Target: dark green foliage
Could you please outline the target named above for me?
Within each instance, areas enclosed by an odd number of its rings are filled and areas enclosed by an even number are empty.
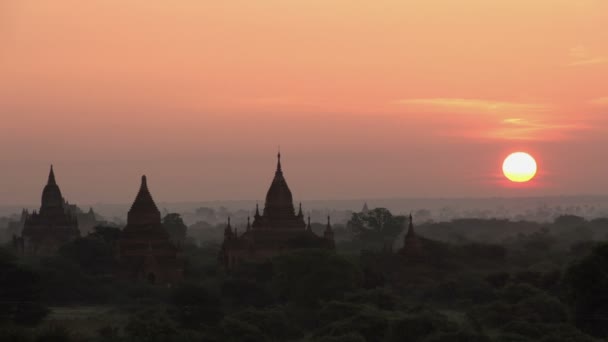
[[[381,312],[374,310],[363,310],[352,317],[330,323],[325,326],[315,333],[315,338],[330,336],[336,337],[345,335],[354,332],[360,334],[369,342],[383,342],[390,324],[390,316]]]
[[[387,310],[395,310],[399,306],[401,299],[394,292],[387,288],[375,288],[377,289],[365,290],[361,290],[349,293],[344,296],[344,301],[354,303],[365,304],[377,307],[378,309]]]
[[[23,266],[15,264],[9,261],[5,261],[4,265],[0,265],[0,315],[1,321],[8,321],[23,325],[35,325],[41,321],[50,311],[42,304],[41,299],[42,284],[40,275],[34,271]]]
[[[355,239],[364,244],[365,248],[377,249],[381,248],[388,243],[392,244],[399,234],[405,229],[406,216],[395,216],[388,210],[384,208],[377,208],[364,213],[354,213],[347,224],[348,229],[351,231]]]
[[[485,277],[485,279],[489,284],[495,288],[503,288],[508,282],[510,278],[510,274],[506,272],[498,272],[490,274],[489,275]]]
[[[33,335],[24,328],[15,326],[5,325],[4,326],[0,325],[0,340],[4,341],[19,342],[31,342],[33,339]]]
[[[186,239],[187,227],[182,218],[180,214],[176,213],[169,213],[163,218],[162,222],[163,226],[168,233],[174,243],[182,244]]]
[[[79,238],[61,247],[59,254],[64,257],[79,265],[82,270],[87,273],[93,275],[101,275],[109,273],[113,271],[115,263],[114,248],[112,244],[105,241],[103,238],[92,235],[83,238]]]
[[[322,342],[364,342],[368,341],[360,334],[356,333],[348,333],[343,335],[337,336],[328,336],[322,337],[318,339],[315,339],[315,341]]]
[[[576,324],[580,329],[595,336],[602,337],[608,336],[608,271],[608,244],[597,245],[592,254],[586,257],[570,266],[566,273],[564,282],[567,288],[569,299],[574,309],[574,316]]]
[[[271,292],[263,284],[249,279],[239,278],[228,278],[222,283],[221,287],[222,297],[228,299],[233,306],[238,307],[248,307],[246,306],[261,307],[271,305],[275,302]]]
[[[265,334],[270,339],[276,341],[286,341],[297,337],[301,335],[301,331],[295,328],[295,325],[288,318],[285,311],[282,307],[272,307],[274,308],[258,309],[249,309],[238,312],[230,316],[231,319],[246,323],[257,328]]]
[[[35,341],[38,342],[69,342],[74,340],[72,335],[68,329],[62,326],[54,324],[44,329],[38,336]]]
[[[171,320],[164,310],[160,308],[157,309],[150,309],[136,313],[130,317],[124,329],[126,336],[132,340],[130,341],[161,342],[171,342],[178,333],[178,329],[175,322]]]
[[[122,232],[120,228],[112,226],[94,226],[94,231],[89,234],[89,237],[101,239],[108,244],[113,245],[118,241],[120,237]]]
[[[476,307],[472,312],[472,317],[474,317],[485,325],[491,327],[503,327],[513,324],[517,325],[522,321],[536,323],[563,323],[567,322],[569,317],[567,307],[557,299],[536,288],[526,285],[517,284],[508,286],[500,292],[499,300]],[[521,335],[530,336],[525,334]],[[519,331],[513,331],[519,333]]]
[[[320,324],[324,324],[329,322],[333,322],[351,318],[359,314],[364,311],[370,311],[374,314],[377,310],[370,306],[362,304],[351,303],[339,301],[331,301],[326,303],[318,313],[319,319]]]
[[[193,328],[202,325],[213,325],[220,321],[223,315],[221,308],[221,303],[218,295],[212,293],[202,286],[190,283],[185,283],[176,287],[172,294],[172,303],[175,307],[175,314],[176,318],[183,326]]]
[[[221,323],[220,328],[222,332],[222,340],[228,342],[265,342],[272,340],[267,336],[256,326],[246,322],[244,322],[234,318],[226,317]]]
[[[473,332],[463,331],[457,332],[443,332],[435,334],[424,340],[424,342],[491,342],[492,340],[488,337],[482,334]]]
[[[429,312],[423,312],[425,313],[413,314],[409,314],[398,318],[391,322],[391,324],[386,341],[388,342],[411,341],[422,341],[429,336],[438,332],[451,330],[451,326],[443,316]]]
[[[344,293],[359,288],[361,281],[361,272],[357,266],[344,258],[330,251],[322,250],[304,250],[283,255],[273,259],[274,272],[273,283],[276,290],[281,299],[294,302],[303,305],[315,305],[320,300],[326,300],[338,298]]]

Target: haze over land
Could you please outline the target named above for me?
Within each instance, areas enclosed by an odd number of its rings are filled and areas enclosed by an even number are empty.
[[[387,1],[356,3],[349,1],[203,1],[11,0],[0,3],[0,112],[3,130],[0,136],[0,204],[36,203],[50,164],[54,163],[65,198],[74,203],[129,203],[142,173],[148,174],[157,199],[162,202],[201,201],[262,198],[272,175],[277,145],[282,146],[286,176],[295,194],[301,199],[343,199],[405,197],[472,197],[608,194],[608,164],[605,157],[608,98],[608,2],[599,0]],[[535,181],[524,188],[508,186],[499,171],[504,156],[515,150],[525,150],[536,156],[540,171]]]

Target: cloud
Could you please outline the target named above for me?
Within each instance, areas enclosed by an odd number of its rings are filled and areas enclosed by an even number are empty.
[[[450,98],[418,98],[416,99],[403,99],[394,101],[396,104],[411,107],[423,108],[428,110],[445,111],[449,111],[461,113],[492,113],[497,114],[520,113],[543,112],[549,110],[550,106],[542,104],[515,102],[497,101],[478,99]]]
[[[594,99],[588,102],[591,104],[591,105],[605,107],[603,106],[608,106],[608,96],[606,97],[602,97]]]
[[[482,133],[482,137],[515,140],[546,140],[567,139],[570,132],[590,129],[587,125],[574,122],[560,122],[535,119],[513,118],[508,118],[503,120],[498,126],[488,130],[487,132]]]
[[[594,55],[584,46],[578,46],[570,49],[569,54],[571,61],[566,66],[580,66],[593,65],[604,64],[608,63],[608,57]]]

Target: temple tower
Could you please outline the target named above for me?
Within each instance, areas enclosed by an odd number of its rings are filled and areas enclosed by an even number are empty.
[[[47,183],[42,192],[40,211],[34,211],[30,214],[24,211],[22,238],[23,240],[23,251],[29,255],[49,255],[54,253],[62,245],[75,239],[80,236],[77,219],[65,204],[61,191],[56,181],[53,166],[51,165]]]
[[[161,215],[149,191],[145,174],[141,180],[140,188],[127,217],[127,224],[123,230],[118,245],[118,258],[120,266],[119,274],[123,277],[139,280],[144,280],[152,283],[169,286],[182,279],[183,265],[179,249],[171,241],[169,235],[162,225],[161,220]]]

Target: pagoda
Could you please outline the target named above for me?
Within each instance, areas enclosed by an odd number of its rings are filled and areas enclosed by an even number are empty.
[[[409,223],[408,230],[404,238],[404,244],[402,248],[399,252],[402,255],[408,257],[420,257],[422,254],[422,250],[421,241],[415,232],[413,224],[413,219],[411,213],[409,216]]]
[[[283,174],[281,163],[281,157],[280,152],[277,157],[277,165],[274,177],[266,196],[265,205],[261,214],[257,204],[252,224],[249,218],[244,232],[239,235],[237,230],[232,227],[229,220],[224,232],[224,239],[221,249],[219,259],[225,268],[230,269],[242,262],[260,262],[289,251],[302,248],[315,248],[334,249],[333,233],[329,220],[323,237],[318,236],[312,231],[309,217],[306,225],[301,204],[296,214],[291,191]]]
[[[24,210],[22,219],[23,223],[22,237],[19,244],[23,252],[28,255],[49,255],[55,253],[62,245],[71,241],[79,237],[80,233],[77,219],[65,204],[66,202],[56,181],[52,164],[51,166],[47,183],[43,190],[40,210],[29,213]]]
[[[141,180],[141,186],[133,204],[128,213],[127,224],[123,230],[118,245],[119,276],[130,279],[144,280],[150,283],[170,286],[182,279],[183,266],[180,249],[171,242],[169,234],[161,224],[161,215],[149,191],[145,174]]]

